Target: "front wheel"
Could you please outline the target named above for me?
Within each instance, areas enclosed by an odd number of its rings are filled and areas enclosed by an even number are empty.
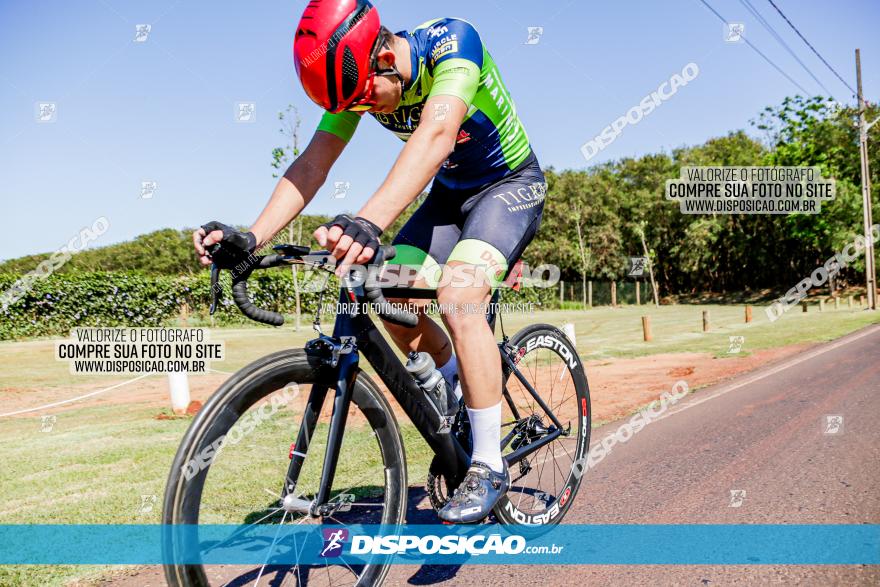
[[[323,390],[332,379],[319,359],[298,349],[275,353],[247,366],[224,383],[203,406],[184,437],[174,461],[165,494],[163,524],[275,524],[279,526],[287,524],[402,524],[405,518],[407,489],[404,448],[397,423],[386,399],[372,380],[362,372],[357,376],[329,503],[338,505],[331,514],[316,517],[283,509],[280,496],[292,489],[296,497],[309,502],[316,496],[326,448],[333,394],[331,389],[320,413],[304,417],[312,388]],[[269,565],[273,543],[262,565],[165,565],[166,580],[170,586],[241,585],[380,585],[388,571],[388,565],[347,565],[343,557],[329,558],[324,565]],[[307,429],[305,446],[296,440],[301,427]],[[302,458],[300,467],[289,467],[293,458]]]
[[[564,333],[551,325],[537,324],[524,328],[511,338],[506,349],[502,345],[502,353],[508,353],[522,379],[505,362],[503,373],[502,426],[503,454],[507,455],[517,449],[539,441],[560,429],[562,433],[518,462],[510,465],[511,488],[495,507],[494,512],[499,521],[506,524],[547,525],[559,523],[571,506],[582,480],[590,438],[591,420],[589,388],[585,372],[575,347]],[[524,383],[530,386],[554,415],[560,426],[555,425]]]

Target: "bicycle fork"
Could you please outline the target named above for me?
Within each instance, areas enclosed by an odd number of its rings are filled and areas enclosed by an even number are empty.
[[[330,386],[325,383],[314,383],[309,395],[296,441],[290,455],[290,462],[282,496],[282,507],[286,512],[307,514],[313,517],[332,514],[335,505],[328,503],[329,497],[336,471],[341,445],[358,370],[359,356],[351,337],[344,337],[343,342],[338,342],[331,337],[322,336],[308,343],[307,350],[317,351],[334,371],[336,375],[334,401],[327,444],[318,491],[313,502],[295,496],[296,486]]]

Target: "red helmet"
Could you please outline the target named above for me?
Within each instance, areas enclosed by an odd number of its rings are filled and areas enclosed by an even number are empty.
[[[376,56],[379,47],[380,19],[377,11],[368,0],[310,0],[295,33],[293,50],[296,69],[305,91],[312,100],[327,111],[338,112],[357,106],[370,107]]]

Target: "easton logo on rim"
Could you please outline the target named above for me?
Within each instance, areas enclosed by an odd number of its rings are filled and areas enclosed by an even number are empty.
[[[525,346],[527,351],[531,351],[538,347],[550,348],[557,351],[567,363],[571,369],[577,369],[578,358],[572,353],[570,349],[566,344],[555,337],[550,335],[539,335],[528,340]]]

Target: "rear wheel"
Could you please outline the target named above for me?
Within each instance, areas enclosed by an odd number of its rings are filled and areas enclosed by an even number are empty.
[[[559,523],[570,507],[581,483],[585,460],[589,445],[591,418],[589,390],[586,375],[576,350],[564,333],[551,325],[537,324],[524,328],[510,339],[511,357],[518,371],[556,417],[563,433],[510,467],[511,488],[495,507],[494,512],[500,522],[509,524],[547,525]],[[517,375],[505,364],[503,373],[504,395],[502,402],[502,437],[507,441],[501,452],[506,455],[518,448],[536,442],[554,432],[557,428]]]
[[[327,386],[328,372],[319,360],[298,349],[272,354],[239,371],[213,394],[193,421],[177,453],[166,489],[163,518],[164,524],[274,524],[280,527],[287,524],[403,524],[406,508],[406,478],[404,449],[398,426],[391,409],[380,390],[367,375],[360,373],[355,381],[353,396],[329,502],[343,504],[330,514],[316,517],[284,509],[279,499],[286,483],[294,488],[295,497],[311,502],[317,492],[326,447],[333,393],[331,389],[305,446],[293,446],[303,419],[303,411],[312,386]],[[340,556],[320,565],[165,565],[167,583],[172,586],[233,585],[380,585],[388,570],[388,565],[350,565]],[[288,467],[295,451],[306,455],[295,479],[288,478]],[[199,457],[217,446],[218,439],[224,439],[222,449],[207,459]],[[266,562],[273,554],[274,542],[266,553]]]

